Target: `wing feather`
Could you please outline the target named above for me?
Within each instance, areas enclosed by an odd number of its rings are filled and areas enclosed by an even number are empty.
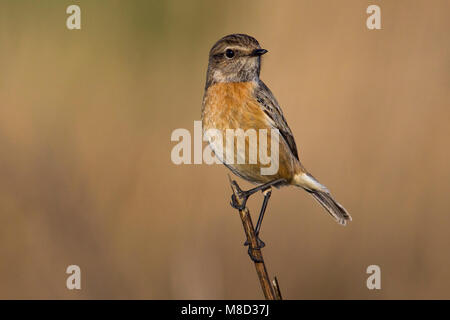
[[[256,98],[264,112],[268,117],[272,124],[274,128],[278,129],[281,135],[284,139],[289,147],[293,155],[299,160],[297,147],[291,130],[288,125],[281,109],[277,101],[272,93],[268,87],[260,79],[254,93]]]

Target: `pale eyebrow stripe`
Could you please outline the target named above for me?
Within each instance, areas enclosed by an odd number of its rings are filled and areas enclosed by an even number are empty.
[[[225,49],[236,49],[241,51],[248,52],[252,51],[253,50],[248,50],[248,49],[241,46],[235,45],[233,46],[226,46]]]

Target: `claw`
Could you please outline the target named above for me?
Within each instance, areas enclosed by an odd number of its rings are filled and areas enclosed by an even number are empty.
[[[244,246],[249,246],[248,250],[248,254],[250,257],[252,261],[257,262],[263,262],[263,261],[259,259],[253,254],[253,250],[258,249],[265,247],[265,243],[258,237],[257,238],[257,247],[255,248],[254,249],[251,245],[250,246],[248,241],[245,241]]]
[[[253,253],[253,251],[251,247],[249,247],[248,250],[248,254],[252,261],[255,262],[260,263],[264,261],[262,259],[258,259]]]
[[[265,247],[266,246],[264,241],[262,241],[258,236],[257,239],[257,248],[255,249],[260,249]],[[244,243],[244,246],[249,246],[249,243],[247,239]]]
[[[232,193],[230,205],[234,208],[240,210],[244,210],[244,209],[246,206],[246,199],[244,200],[242,204],[239,204],[234,193],[233,195]]]
[[[231,203],[230,203],[232,207],[239,210],[243,210],[246,206],[246,203],[249,196],[246,192],[242,191],[238,185],[237,182],[233,180],[232,183],[235,187],[239,198],[242,199],[242,204],[239,204],[237,200],[236,195],[233,193],[231,197]]]

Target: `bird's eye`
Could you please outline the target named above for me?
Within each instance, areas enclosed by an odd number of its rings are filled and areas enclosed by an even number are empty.
[[[233,50],[229,49],[227,49],[225,53],[225,56],[230,59],[234,57],[235,53]]]

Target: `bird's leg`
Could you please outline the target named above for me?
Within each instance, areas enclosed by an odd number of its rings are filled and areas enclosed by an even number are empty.
[[[264,195],[263,203],[260,212],[255,230],[255,234],[257,245],[258,246],[254,248],[246,241],[243,245],[249,245],[248,253],[252,261],[257,262],[261,262],[253,253],[254,249],[260,249],[264,247],[265,243],[259,238],[259,234],[263,219],[271,193],[272,186],[277,186],[287,181],[284,179],[277,179],[249,190],[245,191],[241,190],[236,181],[232,181],[233,185],[235,186],[238,197],[243,200],[240,205],[237,201],[236,196],[233,192],[231,206],[239,210],[243,210],[246,206],[246,203],[249,197],[256,192],[261,190]]]
[[[261,185],[246,191],[241,190],[236,181],[232,181],[233,184],[236,188],[238,195],[239,198],[242,199],[242,203],[240,205],[237,201],[235,194],[232,195],[232,199],[231,204],[232,207],[239,210],[243,210],[246,206],[247,201],[250,196],[258,191],[263,190],[263,191],[273,186],[276,186],[285,182],[287,181],[284,179],[277,179]]]
[[[262,223],[262,222],[267,206],[269,200],[272,192],[271,187],[270,187],[265,190],[262,191],[264,195],[263,203],[261,208],[260,213],[255,230],[255,235],[258,237]]]
[[[258,244],[258,248],[263,248],[266,244],[259,238],[259,234],[265,212],[272,192],[271,187],[269,187],[262,191],[264,195],[264,197],[262,205],[260,212],[255,230],[255,234],[257,241]],[[245,246],[250,244],[247,241],[244,244]]]

